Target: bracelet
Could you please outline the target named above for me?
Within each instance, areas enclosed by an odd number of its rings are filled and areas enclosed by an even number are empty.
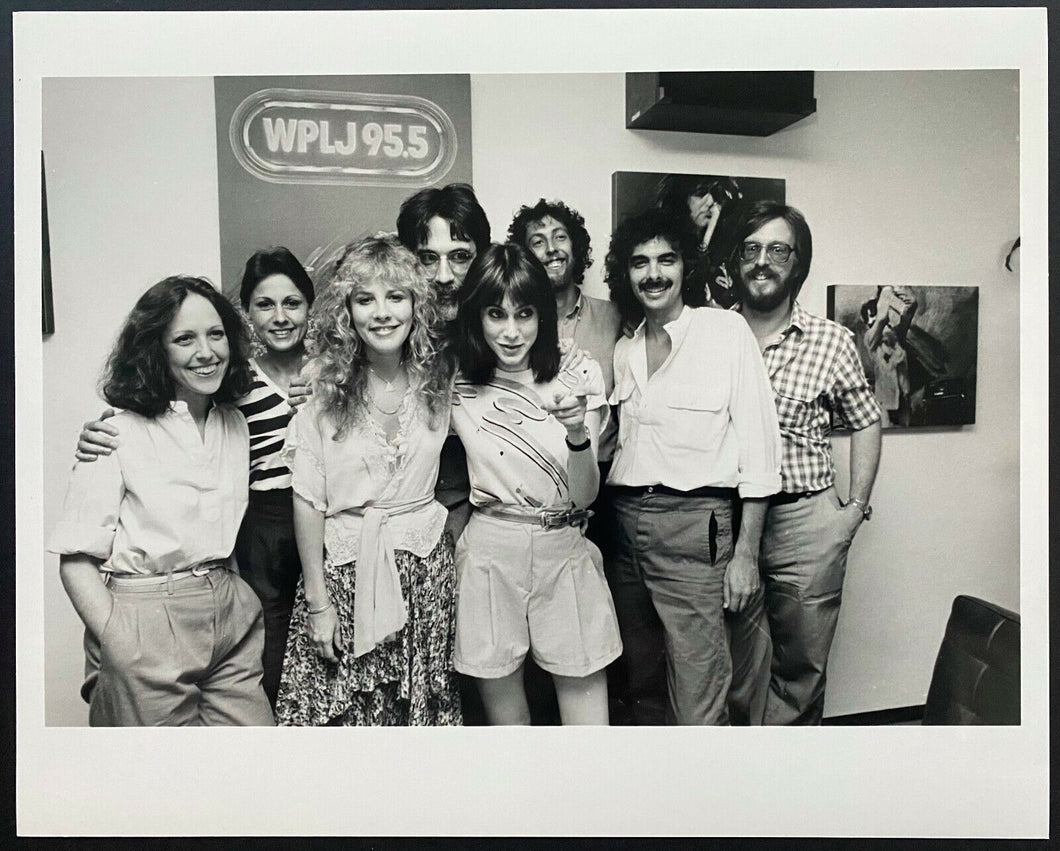
[[[315,615],[320,614],[330,609],[333,605],[332,601],[328,600],[330,601],[324,606],[318,609],[310,609],[307,602],[307,613],[311,615]]]
[[[585,450],[591,446],[591,438],[586,430],[584,442],[577,444],[573,444],[568,436],[565,436],[565,442],[568,448],[572,452],[577,452]]]

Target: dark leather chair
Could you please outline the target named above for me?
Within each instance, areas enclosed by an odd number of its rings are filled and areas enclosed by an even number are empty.
[[[923,725],[1020,725],[1020,620],[1018,614],[973,597],[961,595],[955,598],[938,655],[924,709]]]

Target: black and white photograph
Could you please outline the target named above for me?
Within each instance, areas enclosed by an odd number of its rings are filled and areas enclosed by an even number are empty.
[[[883,428],[957,426],[975,423],[978,334],[978,291],[977,287],[888,286],[829,286],[828,315],[853,333],[861,362],[881,410]]]
[[[724,176],[711,174],[668,174],[617,172],[613,175],[613,227],[630,216],[653,207],[665,210],[679,220],[684,219],[695,236],[696,261],[687,274],[696,287],[703,288],[708,302],[727,309],[736,302],[733,290],[733,274],[730,270],[734,227],[741,217],[755,202],[768,200],[784,203],[784,180],[775,178]]]
[[[1044,503],[1045,389],[1044,17],[1031,10],[751,10],[584,10],[16,15],[16,133],[18,830],[26,835],[1043,836],[1048,817]],[[100,779],[121,790],[159,783],[188,791],[127,807],[98,794]],[[895,51],[906,35],[946,23],[960,48],[940,59],[926,43]],[[1011,800],[982,802],[1001,755],[1015,768]],[[784,764],[822,780],[774,794]],[[767,24],[776,39],[749,64],[749,33]],[[623,51],[630,31],[668,50]],[[532,37],[547,25],[558,41],[544,56]],[[968,47],[1002,30],[988,58]],[[1023,231],[1028,253],[1012,263],[1013,238]],[[707,68],[697,45],[719,45]],[[990,216],[970,214],[988,196]]]

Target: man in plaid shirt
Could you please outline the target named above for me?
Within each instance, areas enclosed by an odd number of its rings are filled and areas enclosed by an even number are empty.
[[[870,499],[881,448],[881,413],[863,371],[851,333],[841,325],[808,312],[795,301],[810,268],[812,245],[810,230],[799,210],[773,202],[759,202],[747,211],[737,226],[732,262],[741,311],[758,341],[774,392],[783,445],[781,492],[770,499],[758,562],[764,583],[744,624],[756,624],[756,628],[734,631],[731,641],[735,673],[730,698],[732,717],[768,724],[820,724],[823,713],[827,659],[837,623],[848,549],[860,524],[871,517]],[[849,495],[845,502],[837,496],[829,435],[833,413],[842,417],[851,430]]]

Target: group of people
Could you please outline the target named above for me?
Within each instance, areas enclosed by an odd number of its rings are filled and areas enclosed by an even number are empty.
[[[822,718],[826,663],[838,615],[847,549],[869,506],[880,451],[880,415],[848,331],[803,309],[796,300],[813,256],[809,227],[797,209],[758,202],[737,222],[730,271],[734,303],[727,310],[693,274],[703,237],[662,204],[619,224],[606,257],[607,300],[580,291],[592,251],[582,216],[562,202],[542,200],[517,211],[504,244],[492,243],[489,223],[470,186],[452,184],[420,191],[401,204],[395,235],[377,235],[345,245],[311,280],[286,248],[258,252],[247,263],[239,298],[260,353],[250,358],[241,317],[206,280],[178,277],[158,282],[134,306],[104,372],[103,396],[122,412],[85,425],[62,516],[48,547],[59,554],[62,580],[86,628],[86,696],[92,725],[165,724],[429,725],[531,723],[525,673],[528,658],[552,677],[562,724],[606,724],[619,704],[634,724],[814,724]],[[849,496],[837,495],[829,434],[834,412],[851,427]]]

